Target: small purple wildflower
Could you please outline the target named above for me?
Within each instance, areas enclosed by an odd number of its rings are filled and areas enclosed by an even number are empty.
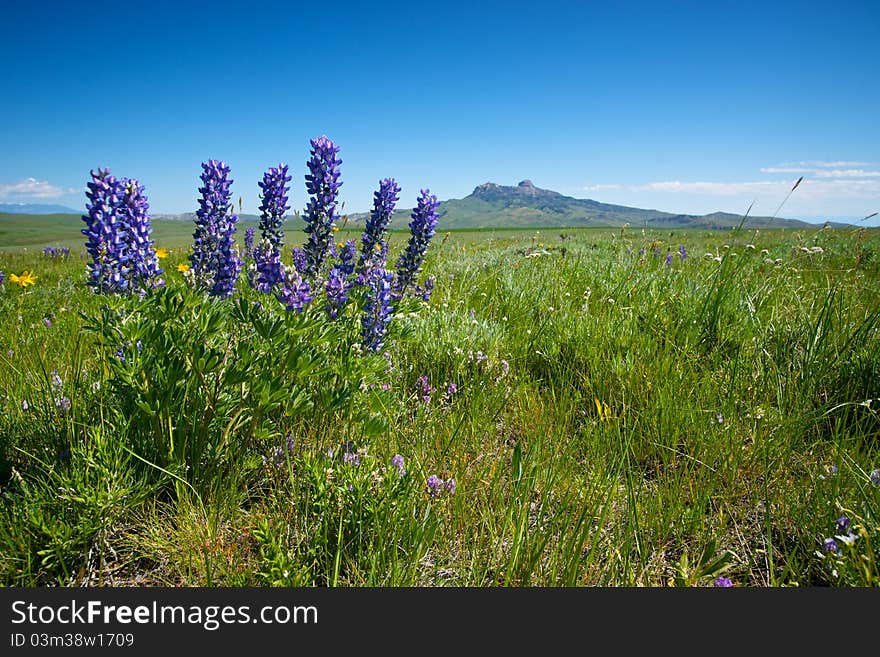
[[[343,463],[354,466],[359,466],[361,463],[361,455],[356,452],[348,452],[348,451],[343,454]]]
[[[404,466],[404,458],[401,454],[396,454],[391,461],[392,466],[396,468],[399,476],[403,476],[406,474],[406,470]]]
[[[686,259],[688,256],[684,245],[680,245],[679,248],[679,253],[682,260]]]
[[[22,400],[21,405],[21,409],[22,411],[26,411],[29,409],[29,405],[27,401],[28,400]]]
[[[457,392],[457,383],[450,383],[447,387],[445,395],[445,399],[451,399]]]
[[[665,263],[668,267],[672,265],[673,255],[672,253],[668,253],[665,258]]]
[[[432,475],[427,479],[426,486],[426,492],[433,498],[438,496],[442,491],[444,484],[443,480],[436,475]]]
[[[52,372],[51,382],[52,386],[59,388],[63,386],[63,382],[60,376],[57,372],[57,370],[53,369]]]
[[[454,495],[456,488],[456,482],[454,478],[450,478],[446,480],[444,485],[446,492],[450,495]]]
[[[714,580],[713,585],[715,587],[719,587],[726,588],[734,586],[732,580],[726,577],[720,576]]]
[[[5,275],[1,270],[0,273],[0,285],[2,285],[4,283],[5,279]]]
[[[48,328],[51,328],[53,324],[52,323],[51,319],[47,317],[44,317],[43,320],[44,325]]]
[[[832,538],[826,538],[823,543],[823,550],[827,553],[835,553],[839,554],[842,553],[836,540]]]
[[[424,286],[416,285],[414,289],[415,295],[419,297],[425,302],[429,302],[435,286],[436,280],[435,276],[428,276],[424,282]]]
[[[71,406],[71,402],[69,398],[65,396],[60,397],[56,397],[54,400],[56,407],[58,407],[61,412],[64,413],[70,410]]]
[[[836,525],[837,531],[840,535],[847,531],[851,523],[850,519],[846,516],[842,516],[836,519]]]
[[[430,384],[426,375],[422,375],[417,380],[415,386],[418,394],[422,402],[426,405],[430,404],[431,398],[431,394],[434,392],[435,388]]]

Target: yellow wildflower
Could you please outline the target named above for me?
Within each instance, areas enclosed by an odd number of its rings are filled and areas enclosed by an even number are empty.
[[[37,276],[25,270],[21,275],[10,274],[9,279],[11,283],[14,283],[21,287],[26,287],[29,285],[34,285],[37,278]]]
[[[184,263],[180,263],[177,267],[177,271],[181,273],[185,273],[189,271],[190,267],[188,264]]]
[[[339,228],[339,227],[335,225],[331,227],[332,232],[338,232]]]
[[[158,248],[160,249],[156,249],[155,254],[158,259],[166,258],[168,255],[168,250],[164,248]]]

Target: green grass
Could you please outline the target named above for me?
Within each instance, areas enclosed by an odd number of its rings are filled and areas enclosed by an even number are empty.
[[[880,466],[880,234],[877,230],[645,231],[630,229],[501,230],[440,233],[430,247],[424,271],[438,277],[432,300],[400,308],[384,355],[358,357],[353,333],[289,317],[274,324],[218,308],[217,327],[209,324],[207,306],[189,294],[175,266],[185,260],[192,226],[158,221],[153,237],[172,252],[163,262],[170,292],[181,291],[182,310],[123,302],[131,317],[118,334],[161,342],[149,327],[168,326],[167,362],[122,371],[105,336],[87,329],[107,300],[87,291],[81,241],[49,217],[33,228],[0,233],[0,272],[35,271],[37,285],[21,289],[7,281],[0,294],[0,581],[5,585],[363,586],[709,586],[721,572],[738,586],[877,586],[880,492],[868,473]],[[844,514],[860,537],[835,556],[821,550]],[[456,481],[454,494],[427,495],[424,483],[433,474]],[[360,448],[360,466],[339,461],[339,445],[348,440]],[[48,244],[72,247],[70,259],[49,259],[40,252]],[[249,381],[212,354],[221,354],[261,375]],[[426,405],[416,390],[423,374],[435,389]],[[407,237],[392,233],[391,263]],[[405,477],[390,464],[395,453],[405,457]],[[287,226],[287,245],[301,243],[299,231]],[[59,394],[71,399],[69,412],[55,406]],[[54,369],[64,382],[60,390],[51,382]],[[259,298],[242,281],[244,299]]]

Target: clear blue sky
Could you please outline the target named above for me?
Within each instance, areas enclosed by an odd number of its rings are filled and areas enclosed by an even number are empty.
[[[880,208],[880,2],[553,2],[222,2],[72,0],[68,2],[4,2],[0,24],[0,150],[0,202],[60,203],[81,209],[90,168],[103,167],[143,182],[154,213],[195,211],[201,161],[212,158],[228,161],[246,212],[257,212],[259,179],[266,168],[283,161],[292,167],[292,208],[302,209],[307,202],[304,183],[310,138],[325,134],[341,146],[344,210],[367,211],[380,178],[395,177],[403,187],[400,207],[411,207],[423,186],[442,199],[463,197],[485,181],[512,185],[525,178],[570,196],[678,212],[744,211],[755,200],[754,214],[772,214],[799,175],[805,179],[783,208],[781,216],[860,218]]]

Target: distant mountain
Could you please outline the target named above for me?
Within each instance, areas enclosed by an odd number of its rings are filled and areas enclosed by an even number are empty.
[[[739,225],[743,215],[720,212],[704,215],[675,214],[654,210],[602,203],[591,199],[579,199],[563,195],[555,191],[538,188],[529,180],[523,180],[515,186],[504,186],[489,182],[477,186],[471,194],[462,199],[451,199],[440,203],[438,210],[438,229],[510,228],[619,227],[629,223],[630,227],[723,229]],[[807,227],[816,225],[797,220],[765,217],[749,217],[745,225],[752,228],[777,227]],[[398,210],[392,219],[391,228],[405,228],[410,220],[411,210]],[[348,221],[359,225],[367,220],[368,212],[348,215]]]
[[[49,204],[15,203],[0,203],[0,212],[15,214],[35,214],[39,215],[48,214],[81,214],[86,210],[77,210],[66,206]]]

